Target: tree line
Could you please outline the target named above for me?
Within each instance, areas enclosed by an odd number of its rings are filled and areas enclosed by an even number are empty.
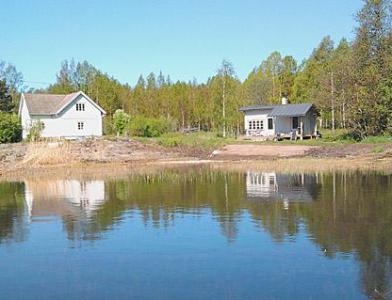
[[[392,7],[391,0],[365,0],[362,8],[356,15],[357,25],[355,29],[355,37],[351,42],[344,38],[336,44],[329,36],[323,38],[308,58],[300,63],[291,55],[284,56],[278,52],[274,52],[252,70],[246,79],[242,82],[237,78],[233,65],[228,61],[224,60],[216,73],[204,83],[199,83],[195,80],[173,82],[170,77],[161,72],[157,74],[151,73],[145,77],[141,75],[134,87],[124,84],[98,69],[88,62],[63,61],[55,83],[44,89],[36,89],[32,92],[53,93],[62,94],[82,90],[101,105],[108,113],[106,130],[110,132],[113,114],[120,108],[131,117],[142,116],[150,118],[165,118],[176,121],[176,128],[196,127],[202,130],[219,131],[224,135],[241,131],[243,126],[243,118],[238,110],[240,106],[256,104],[279,104],[283,95],[287,95],[291,103],[310,102],[315,104],[320,113],[320,126],[324,128],[347,128],[360,139],[368,135],[377,135],[392,133]],[[23,85],[23,76],[11,65],[0,62],[0,110],[8,110],[17,108],[18,93]],[[9,91],[3,91],[5,84]]]

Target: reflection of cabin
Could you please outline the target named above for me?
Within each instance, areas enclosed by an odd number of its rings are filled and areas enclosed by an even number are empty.
[[[317,137],[317,112],[315,106],[309,103],[301,104],[287,104],[287,98],[282,98],[282,105],[259,105],[243,107],[239,110],[244,113],[244,124],[246,137],[253,138],[271,139],[274,138],[278,139],[285,138],[297,139],[298,138],[302,139],[308,137]]]
[[[41,182],[37,181],[25,181],[25,200],[28,208],[29,216],[34,217],[56,215],[58,216],[73,215],[79,216],[84,214],[86,217],[90,217],[105,201],[105,187],[103,181],[88,181],[67,180],[45,181]]]
[[[246,174],[246,190],[248,198],[253,200],[257,199],[264,200],[274,200],[292,202],[309,202],[314,200],[317,194],[318,188],[318,180],[317,175],[305,174],[277,174],[274,172],[256,172],[248,171]]]

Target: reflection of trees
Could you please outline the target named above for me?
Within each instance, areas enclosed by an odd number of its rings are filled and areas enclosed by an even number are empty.
[[[323,248],[327,249],[327,254],[332,256],[338,252],[346,252],[355,253],[362,264],[362,277],[364,290],[369,296],[376,297],[375,291],[386,294],[392,287],[391,283],[392,241],[392,177],[373,174],[358,174],[334,174],[323,177],[322,191],[319,198],[310,206],[306,206],[301,212],[310,233],[318,244]]]
[[[239,233],[238,224],[244,214],[249,214],[258,226],[269,233],[276,242],[295,238],[301,228],[305,228],[308,235],[323,251],[327,257],[333,257],[341,253],[353,253],[360,263],[363,292],[373,298],[390,293],[391,298],[392,278],[392,181],[390,176],[357,173],[349,174],[289,175],[276,175],[280,192],[267,197],[248,197],[246,191],[246,176],[242,173],[237,173],[194,169],[189,171],[167,171],[153,175],[135,175],[123,180],[112,180],[105,183],[105,202],[87,218],[83,218],[72,210],[63,214],[64,226],[71,240],[96,239],[101,237],[102,232],[110,230],[124,219],[139,213],[146,225],[166,228],[172,225],[178,216],[190,214],[196,217],[210,211],[212,216],[219,224],[222,232],[229,241],[234,241]],[[24,205],[22,199],[23,185],[16,183],[0,183],[0,241],[22,236],[24,232],[23,217]],[[296,193],[290,194],[291,187],[298,188]],[[309,196],[313,201],[302,201]],[[295,199],[299,195],[304,199]]]
[[[245,190],[243,175],[223,172],[190,172],[186,174],[174,171],[169,173],[165,172],[154,176],[136,176],[127,180],[106,182],[106,192],[111,201],[106,202],[97,216],[97,221],[106,223],[113,219],[117,209],[109,209],[109,206],[120,208],[120,212],[126,209],[136,210],[140,212],[146,224],[150,223],[156,227],[165,226],[170,226],[178,214],[186,214],[191,213],[195,215],[201,214],[203,209],[211,209],[214,217],[221,225],[222,231],[230,241],[237,235],[236,223],[240,213],[240,205]]]
[[[313,202],[308,204],[300,203],[292,203],[287,210],[280,202],[264,202],[254,203],[248,208],[254,218],[258,220],[260,225],[265,229],[277,240],[281,240],[286,236],[296,235],[300,223],[304,224],[308,233],[313,241],[318,244],[328,257],[332,257],[339,253],[353,253],[361,263],[362,275],[362,284],[364,291],[368,296],[376,298],[388,294],[391,298],[392,280],[392,181],[390,176],[357,173],[353,174],[338,174],[320,175],[321,188]]]
[[[0,185],[0,245],[2,242],[15,241],[20,241],[24,240],[26,234],[25,229],[26,231],[24,216],[25,216],[24,212],[25,206],[24,207],[23,188],[23,183],[15,183],[1,182]]]

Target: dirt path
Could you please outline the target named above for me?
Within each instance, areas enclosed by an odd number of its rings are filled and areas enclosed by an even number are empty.
[[[300,145],[257,145],[239,144],[237,145],[227,145],[220,149],[213,152],[212,156],[215,158],[242,158],[249,157],[253,158],[274,157],[290,157],[303,156],[312,151],[314,151],[319,147]]]

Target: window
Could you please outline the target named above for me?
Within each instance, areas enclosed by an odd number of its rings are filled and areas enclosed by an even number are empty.
[[[292,120],[292,129],[298,129],[299,125],[299,122],[298,117],[293,117]]]
[[[85,111],[85,104],[83,103],[77,103],[76,106],[76,111]]]
[[[273,130],[273,120],[274,119],[270,118],[268,120],[268,130]]]
[[[84,122],[78,122],[77,127],[78,125],[78,130],[83,130],[84,128]]]
[[[249,121],[249,130],[263,130],[264,128],[264,122],[261,120],[255,120],[253,121]]]

